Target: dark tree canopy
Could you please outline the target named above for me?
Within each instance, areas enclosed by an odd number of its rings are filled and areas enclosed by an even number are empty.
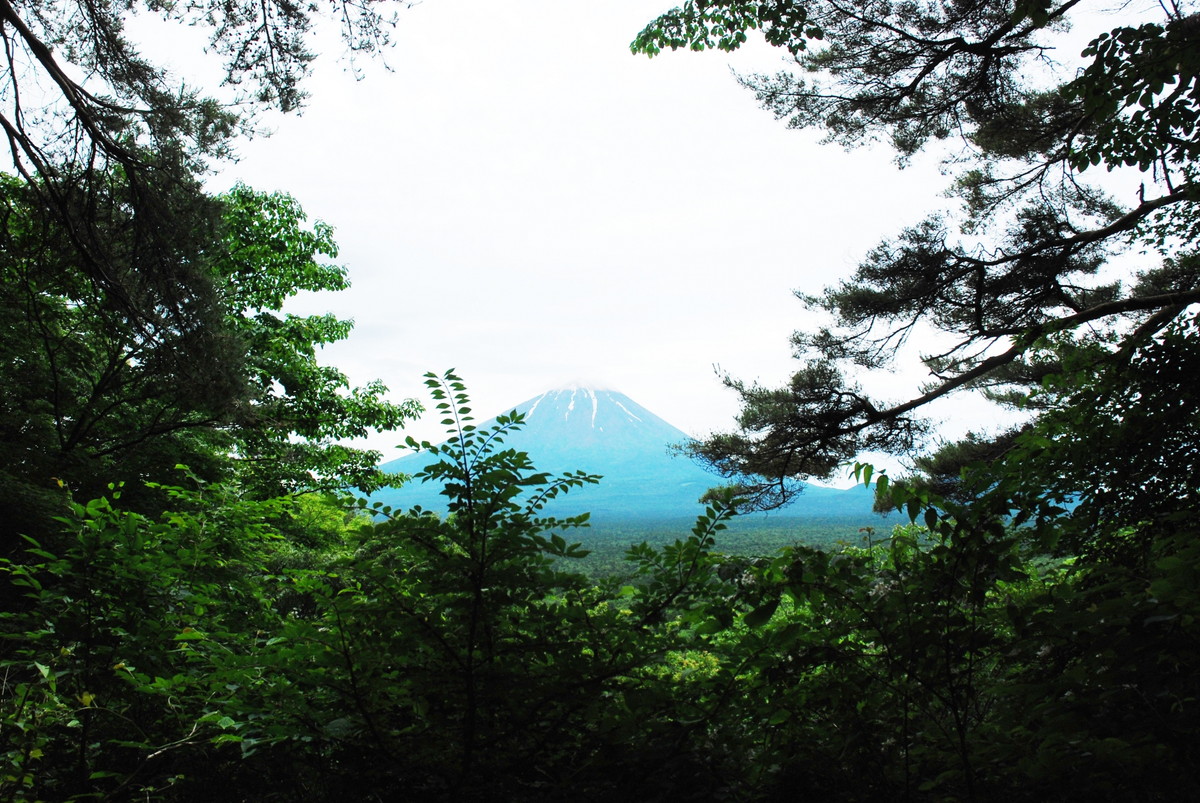
[[[304,100],[303,81],[315,56],[309,42],[321,6],[286,2],[78,2],[74,0],[0,0],[0,128],[10,151],[12,168],[36,190],[40,202],[64,224],[64,235],[83,274],[154,327],[163,316],[187,314],[188,300],[210,292],[204,273],[193,268],[194,243],[179,235],[211,222],[211,209],[199,200],[195,178],[213,160],[228,156],[231,140],[260,108],[296,109]],[[209,30],[211,58],[222,59],[226,83],[237,90],[227,106],[174,78],[144,58],[125,32],[125,20],[133,13],[145,13]],[[388,43],[389,3],[336,0],[327,6],[351,52],[374,52]],[[137,263],[116,252],[94,220],[123,213],[135,239]]]
[[[381,385],[352,390],[342,373],[316,363],[315,349],[346,336],[350,324],[330,318],[298,318],[280,312],[281,301],[301,289],[342,289],[346,283],[341,269],[316,261],[336,253],[328,227],[305,229],[300,208],[287,196],[262,196],[241,187],[220,200],[204,193],[200,179],[264,109],[295,110],[304,101],[303,81],[316,55],[310,44],[318,17],[331,16],[351,53],[373,53],[387,44],[394,4],[337,0],[325,6],[284,2],[79,2],[75,0],[0,0],[0,128],[12,160],[0,183],[4,325],[3,449],[5,482],[16,496],[9,507],[12,531],[21,531],[20,509],[45,523],[39,512],[62,501],[51,489],[53,477],[86,496],[115,480],[131,480],[135,495],[145,479],[165,479],[176,463],[188,463],[201,477],[225,472],[230,452],[238,455],[240,479],[260,493],[299,490],[319,484],[374,486],[376,454],[337,445],[373,426],[395,427],[412,409],[383,402]],[[208,31],[208,57],[221,60],[227,87],[225,104],[210,96],[215,88],[190,87],[143,57],[125,27],[133,14],[148,14]]]
[[[109,482],[128,483],[127,500],[135,504],[145,482],[178,477],[177,463],[208,480],[236,480],[251,497],[353,487],[373,491],[384,479],[377,468],[379,453],[345,444],[374,430],[395,429],[421,409],[414,402],[390,403],[380,382],[353,388],[343,373],[318,361],[319,347],[347,338],[353,324],[330,315],[301,316],[283,312],[284,301],[302,291],[338,291],[349,285],[342,267],[324,261],[337,255],[331,228],[320,222],[308,226],[303,211],[290,195],[258,193],[242,186],[207,202],[219,213],[198,267],[212,287],[211,308],[202,315],[170,316],[178,325],[147,332],[145,322],[76,270],[75,255],[61,221],[38,204],[37,192],[10,176],[0,184],[4,226],[0,227],[0,378],[0,491],[7,514],[0,532],[0,550],[10,549],[18,532],[41,532],[63,500],[63,486],[84,499],[103,494]],[[124,244],[125,219],[91,221],[115,247]]]
[[[783,501],[788,478],[824,477],[866,449],[908,453],[928,431],[919,415],[926,404],[963,388],[981,389],[999,401],[1025,400],[1027,389],[1059,369],[1046,340],[1065,333],[1107,344],[1091,353],[1100,363],[1127,354],[1183,318],[1200,298],[1196,164],[1200,140],[1200,15],[1173,3],[1111,12],[1080,2],[863,3],[719,0],[687,3],[652,22],[632,43],[635,51],[653,55],[665,48],[735,49],[755,30],[789,54],[795,68],[776,75],[741,76],[766,108],[795,128],[820,128],[830,141],[850,148],[881,140],[894,148],[901,163],[933,142],[946,141],[958,210],[933,215],[870,250],[852,277],[816,296],[801,296],[807,306],[830,314],[833,325],[795,334],[792,345],[807,364],[784,389],[772,390],[725,379],[744,399],[738,430],[695,445],[696,454],[727,474],[766,477],[764,504]],[[875,399],[852,383],[846,369],[887,369],[915,333],[928,326],[950,345],[923,357],[932,379],[909,399]],[[1132,190],[1113,198],[1096,186],[1107,171],[1137,171]],[[1091,30],[1091,42],[1079,57],[1055,47],[1071,26]],[[1137,265],[1131,270],[1111,261],[1119,253]]]
[[[316,352],[349,332],[348,321],[284,312],[292,293],[346,287],[329,226],[308,222],[292,197],[240,188],[207,198],[187,179],[162,182],[107,156],[68,173],[0,177],[0,734],[0,800],[201,801],[792,801],[1158,801],[1191,799],[1200,783],[1200,334],[1193,184],[1196,90],[1191,19],[1180,12],[1097,39],[1087,68],[1044,86],[1026,85],[1027,67],[1071,10],[1030,3],[1013,8],[965,2],[846,5],[721,0],[685,6],[647,29],[638,47],[737,46],[753,26],[829,82],[780,101],[843,139],[891,135],[903,159],[930,137],[962,139],[961,212],[919,224],[867,254],[857,276],[813,300],[837,325],[795,337],[805,363],[781,390],[743,386],[742,430],[698,447],[717,466],[774,480],[825,474],[862,448],[901,449],[923,437],[919,413],[926,401],[969,386],[1038,413],[1020,431],[974,438],[924,458],[927,486],[876,479],[875,490],[912,523],[827,549],[796,542],[763,556],[721,554],[727,523],[742,503],[734,486],[711,492],[689,535],[628,547],[624,570],[589,577],[577,531],[590,517],[553,515],[556,498],[600,478],[575,471],[553,476],[505,441],[524,424],[516,412],[476,427],[465,385],[452,371],[425,381],[450,438],[442,444],[407,442],[435,457],[417,477],[440,484],[450,515],[295,491],[378,484],[377,455],[344,447],[344,439],[401,422],[416,405],[387,403],[378,383],[356,390]],[[911,401],[887,404],[853,386],[850,369],[881,368],[924,325],[958,344],[928,359],[934,380]],[[1112,201],[1080,183],[1094,157],[1141,171],[1143,190]],[[176,229],[149,230],[140,187],[171,199]],[[1120,283],[1110,258],[1125,245],[1139,262]],[[232,1],[219,14],[274,13]],[[84,261],[89,244],[102,244],[104,261]],[[155,165],[164,151],[133,143]]]

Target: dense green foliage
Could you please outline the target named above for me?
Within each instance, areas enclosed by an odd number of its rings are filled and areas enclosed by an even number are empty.
[[[0,494],[7,513],[0,528],[0,555],[20,549],[19,534],[46,536],[51,516],[62,506],[64,486],[85,500],[101,495],[109,482],[127,482],[126,503],[144,511],[160,511],[163,493],[147,490],[146,481],[175,481],[174,466],[184,464],[205,480],[236,480],[260,499],[280,494],[356,486],[368,492],[385,480],[376,468],[380,454],[344,444],[372,429],[394,429],[420,409],[415,403],[388,403],[381,383],[352,389],[343,373],[317,362],[317,349],[348,336],[351,324],[328,316],[298,316],[281,311],[285,300],[301,291],[339,290],[347,286],[343,269],[320,260],[337,255],[330,229],[319,222],[309,230],[297,202],[283,194],[261,194],[241,186],[207,203],[220,212],[205,258],[213,308],[200,317],[183,316],[154,329],[78,270],[67,232],[24,184],[6,177],[0,186],[6,212],[0,255],[0,287],[5,333],[0,349],[3,381],[0,402]],[[123,219],[102,222],[113,229],[113,241],[123,236]]]
[[[833,88],[790,77],[751,80],[769,106],[840,141],[886,133],[902,156],[958,132],[977,149],[978,167],[961,175],[963,234],[1003,232],[994,257],[949,239],[947,226],[928,220],[871,253],[855,278],[818,300],[845,327],[887,324],[881,337],[830,330],[796,338],[820,354],[781,391],[745,388],[744,430],[701,447],[718,464],[777,483],[826,470],[864,446],[905,446],[921,429],[908,414],[931,399],[972,383],[1036,413],[1021,430],[971,440],[923,460],[927,481],[895,482],[862,464],[856,474],[909,523],[844,545],[797,544],[735,555],[728,522],[746,502],[730,487],[712,492],[689,534],[626,548],[622,569],[587,574],[587,517],[551,518],[545,503],[597,478],[537,471],[533,457],[505,446],[521,416],[476,428],[462,381],[451,372],[426,381],[450,440],[409,444],[438,458],[416,478],[442,487],[450,513],[389,509],[323,492],[378,488],[377,456],[345,447],[344,439],[399,425],[416,407],[388,403],[379,384],[358,390],[315,359],[319,346],[347,336],[348,323],[283,311],[292,293],[345,286],[328,227],[308,226],[293,199],[239,188],[218,199],[114,157],[106,141],[99,162],[2,181],[0,473],[5,541],[0,550],[0,800],[276,801],[280,800],[1011,801],[1184,800],[1200,785],[1200,411],[1195,239],[1196,18],[1170,8],[1166,22],[1124,26],[1094,39],[1079,74],[1052,87],[1028,88],[1019,67],[1075,4],[859,4],[724,1],[686,4],[649,26],[637,49],[736,47],[756,28]],[[958,337],[958,347],[930,360],[937,386],[886,410],[844,382],[842,361],[878,367],[922,320]],[[1126,212],[1074,180],[1087,164],[1142,168],[1161,193]],[[1127,288],[1090,282],[1119,238],[1135,238],[1151,262]],[[251,39],[235,68],[267,81],[266,97],[287,106],[302,51],[289,49],[279,77],[253,72],[271,60]],[[168,238],[132,192],[142,181],[189,210]],[[0,0],[0,26],[33,48],[16,10]],[[234,4],[221,40],[258,19]],[[308,12],[284,13],[291,49]],[[151,138],[168,162],[179,156],[167,135]],[[128,77],[148,81],[140,62],[116,60]],[[108,26],[78,48],[99,47],[120,31]],[[34,159],[33,145],[10,129],[8,141]],[[104,125],[137,125],[115,109]],[[89,7],[91,25],[117,11]]]
[[[444,445],[416,444],[439,457],[422,478],[443,485],[452,511],[445,517],[312,496],[253,501],[242,490],[189,478],[158,518],[123,510],[119,490],[86,505],[71,503],[57,551],[33,547],[23,561],[3,563],[3,576],[35,604],[0,616],[5,641],[2,799],[317,800],[327,799],[508,800],[792,800],[798,787],[817,800],[1165,799],[1196,784],[1198,548],[1188,501],[1147,487],[1149,510],[1106,508],[1103,483],[1071,513],[1057,503],[1058,490],[1000,462],[966,473],[970,503],[947,502],[878,480],[880,492],[917,521],[888,533],[865,531],[860,546],[789,546],[762,557],[719,552],[737,501],[716,499],[685,539],[629,548],[621,575],[603,579],[573,569],[587,558],[586,517],[558,520],[541,515],[545,502],[595,478],[580,474],[548,476],[503,442],[523,421],[503,416],[492,429],[474,429],[462,383],[451,373],[427,381],[452,436]],[[1071,457],[1028,437],[1014,460],[1024,467]],[[1091,451],[1121,454],[1130,444],[1098,428],[1088,433]],[[1112,397],[1110,382],[1078,381],[1075,393]],[[1170,372],[1150,359],[1130,368],[1144,377]],[[1055,434],[1050,414],[1038,426],[1045,443]],[[1195,390],[1183,391],[1194,417]]]
[[[438,407],[450,417],[452,440],[432,449],[442,459],[427,470],[453,500],[449,517],[376,509],[374,518],[356,514],[366,503],[349,506],[340,529],[326,526],[321,548],[300,547],[267,522],[297,516],[298,500],[247,501],[229,488],[199,484],[195,490],[167,489],[178,506],[198,513],[166,512],[157,520],[117,509],[117,498],[73,505],[62,520],[69,536],[60,554],[35,547],[28,563],[5,563],[7,579],[37,604],[3,617],[4,633],[17,648],[5,662],[5,765],[0,780],[6,799],[67,799],[82,796],[188,799],[368,799],[400,790],[416,799],[553,799],[573,793],[635,797],[658,784],[666,796],[685,778],[700,791],[709,777],[695,742],[703,731],[680,723],[680,704],[666,683],[692,640],[679,626],[679,613],[719,595],[712,543],[732,509],[716,504],[700,517],[692,535],[660,551],[640,546],[633,559],[638,586],[599,585],[560,566],[586,552],[560,535],[586,519],[557,520],[539,515],[547,500],[593,478],[576,473],[553,478],[535,471],[526,455],[502,447],[504,437],[522,423],[509,417],[487,432],[472,428],[461,383],[451,375],[429,379]]]

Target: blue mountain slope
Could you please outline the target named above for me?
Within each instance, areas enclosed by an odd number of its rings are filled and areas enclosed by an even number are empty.
[[[556,500],[549,512],[559,516],[591,511],[595,522],[608,520],[692,518],[703,509],[697,500],[708,489],[722,480],[682,456],[672,454],[670,446],[687,441],[689,436],[620,392],[578,385],[550,390],[513,408],[526,416],[524,428],[507,436],[505,445],[528,452],[537,469],[557,474],[580,470],[604,476],[600,484],[579,488]],[[783,514],[789,517],[830,517],[870,515],[872,499],[867,489],[839,490],[810,485],[800,499]],[[408,508],[415,505],[434,510],[445,510],[445,500],[437,486],[413,482],[399,489],[384,489],[371,497],[393,507]],[[418,452],[382,465],[388,471],[415,474],[433,458]],[[492,419],[478,426],[484,430],[496,422]]]

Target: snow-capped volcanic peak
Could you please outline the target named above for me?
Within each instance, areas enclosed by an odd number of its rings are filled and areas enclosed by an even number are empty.
[[[615,426],[639,426],[649,422],[656,417],[623,394],[611,389],[602,389],[592,384],[574,383],[568,386],[549,390],[517,408],[524,413],[527,420],[537,419],[545,423],[556,420],[559,426],[596,430],[611,430]]]
[[[566,499],[556,499],[556,515],[570,515],[590,511],[599,517],[660,519],[678,517],[688,521],[704,508],[696,503],[705,490],[721,481],[702,468],[674,454],[672,445],[688,441],[685,434],[625,394],[582,384],[550,390],[511,409],[525,414],[525,425],[504,434],[504,447],[526,452],[538,470],[558,474],[580,470],[605,477],[602,483],[575,489]],[[397,489],[386,489],[371,496],[374,500],[406,509],[416,504],[428,510],[447,510],[440,483],[412,483]],[[383,465],[385,471],[416,474],[439,457],[423,451]],[[869,517],[874,495],[860,492],[855,511]],[[494,418],[478,425],[485,432],[497,423]],[[827,491],[835,495],[849,492]],[[818,500],[815,488],[811,498]]]

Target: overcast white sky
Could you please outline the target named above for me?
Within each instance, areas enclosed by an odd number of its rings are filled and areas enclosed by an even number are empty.
[[[478,413],[491,416],[549,388],[582,378],[620,390],[693,436],[730,427],[738,405],[714,374],[714,365],[746,380],[782,384],[793,367],[787,337],[807,320],[793,290],[813,292],[849,274],[864,251],[939,204],[946,181],[932,158],[899,172],[886,148],[845,151],[818,143],[815,133],[791,131],[757,107],[753,94],[737,85],[729,69],[775,71],[782,54],[762,44],[738,53],[666,53],[654,59],[630,55],[628,44],[643,25],[672,2],[545,0],[429,0],[402,12],[386,65],[366,62],[359,82],[331,57],[319,62],[305,114],[270,119],[273,135],[241,145],[241,159],[213,179],[214,190],[241,180],[260,190],[286,190],[299,199],[311,217],[333,224],[353,286],[349,292],[304,300],[295,311],[331,311],[357,322],[352,338],[324,355],[358,383],[380,377],[398,397],[425,397],[421,374],[455,367],[469,384]],[[409,432],[437,440],[441,428],[432,417]],[[372,442],[391,459],[403,433]],[[897,399],[912,391],[912,377],[895,385]]]

